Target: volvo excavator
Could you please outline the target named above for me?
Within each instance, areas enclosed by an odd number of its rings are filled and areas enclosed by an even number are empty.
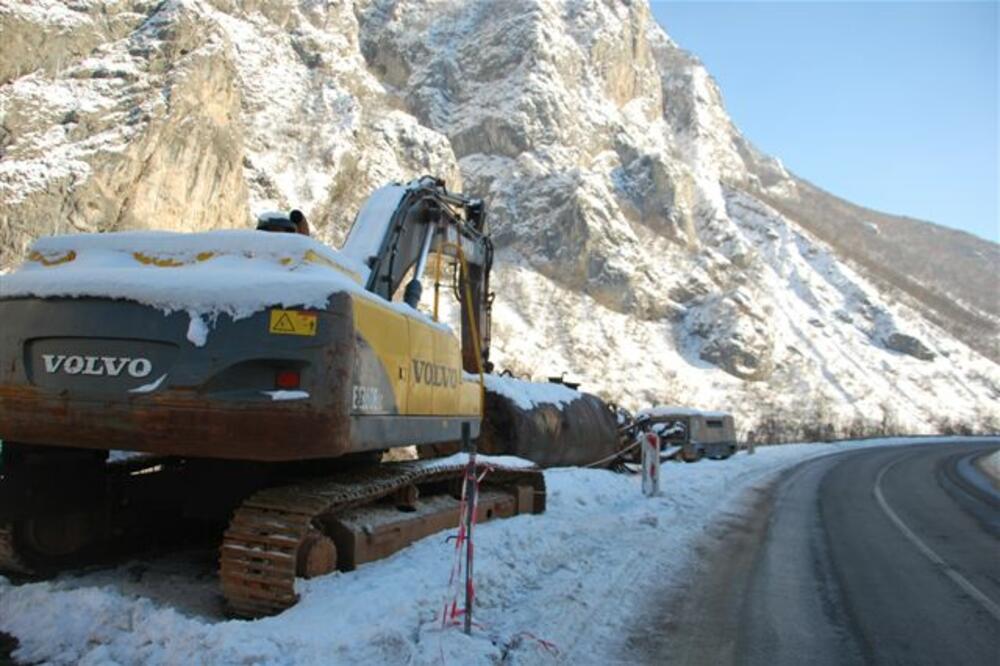
[[[278,613],[296,603],[295,578],[351,569],[457,523],[463,460],[459,457],[381,463],[382,453],[402,446],[438,447],[477,437],[488,453],[513,453],[550,465],[603,459],[619,445],[613,412],[594,395],[533,409],[483,386],[490,364],[492,250],[483,201],[449,192],[439,179],[427,177],[377,189],[362,206],[340,251],[303,236],[262,231],[85,234],[39,239],[22,268],[0,279],[0,574],[43,575],[85,561],[129,540],[155,541],[182,518],[220,529],[219,576],[227,607],[234,616],[257,617]],[[477,509],[480,520],[545,510],[544,478],[538,467],[490,465]],[[461,324],[458,337],[439,320],[440,300],[454,297]],[[261,228],[279,227],[272,215]]]

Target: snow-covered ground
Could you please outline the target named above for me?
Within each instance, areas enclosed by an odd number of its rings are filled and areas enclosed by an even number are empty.
[[[225,620],[216,593],[212,553],[184,553],[66,576],[47,582],[14,585],[0,577],[0,630],[17,636],[21,645],[14,657],[27,662],[99,664],[123,663],[166,664],[333,664],[597,663],[633,629],[649,575],[657,576],[657,588],[667,589],[682,582],[700,537],[718,520],[740,514],[754,493],[789,467],[804,460],[865,446],[950,440],[921,438],[759,448],[754,456],[742,452],[727,461],[663,465],[661,498],[643,498],[638,477],[604,471],[569,468],[547,470],[548,510],[544,515],[518,517],[478,526],[476,536],[477,625],[471,638],[455,627],[441,628],[440,618],[454,552],[444,533],[429,537],[387,559],[362,566],[354,572],[298,581],[301,603],[277,617],[254,621]]]
[[[1000,487],[1000,450],[998,450],[984,459],[981,464],[982,470],[993,480],[994,484]]]

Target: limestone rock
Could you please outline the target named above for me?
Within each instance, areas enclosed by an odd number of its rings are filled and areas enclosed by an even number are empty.
[[[776,403],[830,387],[848,419],[892,400],[913,423],[926,424],[939,407],[936,388],[960,386],[968,404],[948,407],[950,415],[994,402],[1000,368],[938,328],[956,321],[973,333],[995,326],[995,294],[957,305],[924,270],[922,283],[874,265],[910,227],[900,218],[864,212],[882,232],[863,236],[879,254],[862,265],[844,260],[841,230],[859,228],[859,210],[790,175],[778,159],[762,154],[739,132],[724,109],[722,91],[701,62],[672,41],[653,20],[644,0],[338,0],[7,0],[0,9],[0,269],[17,264],[31,240],[41,234],[150,228],[189,230],[250,225],[254,211],[294,207],[304,210],[321,239],[336,245],[343,239],[362,200],[378,185],[430,173],[487,202],[496,252],[494,359],[541,376],[569,371],[606,397],[636,408],[652,401],[735,409],[750,418],[759,407],[740,395],[763,391]],[[964,283],[989,282],[998,252],[965,244],[961,260],[948,270]],[[950,364],[917,363],[892,351],[927,359],[947,352]]]
[[[935,354],[920,340],[913,336],[898,332],[892,332],[884,341],[887,348],[909,355],[920,360],[929,361],[935,359]]]
[[[774,333],[765,314],[760,310],[756,299],[742,289],[722,297],[710,297],[702,304],[688,311],[688,331],[703,340],[698,353],[701,359],[714,364],[731,374],[742,379],[758,381],[770,377],[774,364]]]

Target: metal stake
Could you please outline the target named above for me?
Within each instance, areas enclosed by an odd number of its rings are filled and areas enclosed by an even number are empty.
[[[660,494],[660,469],[661,439],[655,432],[648,431],[639,433],[642,449],[641,461],[642,467],[642,491],[644,495],[652,497]]]
[[[476,469],[475,465],[476,449],[475,444],[471,438],[471,428],[469,422],[463,422],[462,431],[463,449],[469,454],[469,461],[466,471],[466,512],[465,521],[466,543],[466,575],[465,598],[464,633],[471,636],[472,620],[472,608],[474,600],[472,581],[473,581],[473,549],[472,534],[476,503]]]

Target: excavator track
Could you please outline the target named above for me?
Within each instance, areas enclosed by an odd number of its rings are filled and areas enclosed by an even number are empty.
[[[23,530],[24,522],[0,522],[0,575],[13,574],[33,577],[47,575],[53,567],[52,562],[47,560],[45,553],[34,552],[29,545],[26,547]],[[164,464],[169,458],[149,456],[137,456],[130,459],[101,463],[103,473],[101,484],[111,483],[115,477],[123,477],[136,472]],[[25,472],[31,472],[31,466],[8,465],[6,476],[17,476]],[[73,559],[60,556],[60,561],[56,569],[63,569],[78,564]],[[40,491],[45,491],[45,486],[41,482],[34,487]],[[9,480],[0,476],[0,485]]]
[[[230,612],[237,616],[251,618],[277,614],[295,604],[298,598],[294,589],[295,577],[303,573],[303,547],[325,538],[321,522],[343,511],[375,502],[407,487],[462,478],[466,466],[447,462],[414,461],[388,464],[315,480],[265,489],[252,495],[236,510],[223,539],[220,551],[220,575],[222,590]],[[534,495],[532,512],[544,510],[544,478],[540,470],[507,468],[490,465],[488,479],[491,485],[519,485],[531,487]],[[480,473],[487,465],[477,465]]]

